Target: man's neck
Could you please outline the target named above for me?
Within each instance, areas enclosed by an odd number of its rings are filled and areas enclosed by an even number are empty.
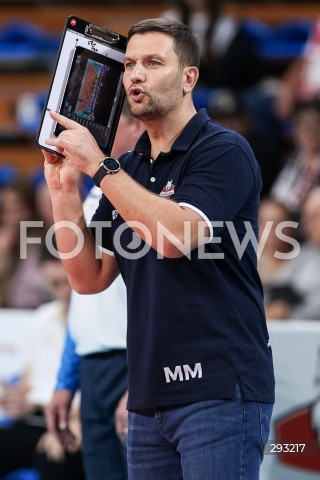
[[[151,145],[151,158],[156,159],[160,152],[168,152],[187,124],[196,113],[195,107],[193,105],[184,111],[180,112],[176,110],[169,113],[166,117],[148,122],[144,122],[148,133]]]

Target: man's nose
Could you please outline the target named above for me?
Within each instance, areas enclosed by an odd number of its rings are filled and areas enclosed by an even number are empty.
[[[130,75],[132,83],[145,81],[145,70],[142,64],[136,64],[132,71]]]

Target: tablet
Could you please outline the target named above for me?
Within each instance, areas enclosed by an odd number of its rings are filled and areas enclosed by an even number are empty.
[[[54,110],[88,128],[105,154],[110,155],[125,95],[122,80],[124,68],[123,61],[127,38],[110,30],[74,16],[67,19],[49,92],[45,106],[37,138],[38,145],[43,149],[58,153],[56,148],[46,144],[46,139],[58,136],[64,128],[55,122],[49,115],[50,110]]]

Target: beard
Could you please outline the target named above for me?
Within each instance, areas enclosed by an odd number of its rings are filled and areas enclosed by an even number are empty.
[[[165,117],[170,112],[174,110],[180,103],[183,97],[182,88],[182,83],[181,74],[177,74],[176,78],[171,83],[168,87],[152,92],[152,96],[147,96],[148,98],[146,103],[131,103],[129,95],[127,97],[128,105],[131,115],[142,121],[146,121],[158,119]]]

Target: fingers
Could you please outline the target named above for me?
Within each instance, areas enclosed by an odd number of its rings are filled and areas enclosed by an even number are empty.
[[[118,436],[121,437],[123,433],[127,433],[128,422],[127,417],[127,413],[126,413],[122,411],[116,411],[115,414],[115,429]]]
[[[47,432],[42,435],[37,445],[37,451],[41,452],[46,454],[48,459],[53,462],[61,463],[65,460],[65,455],[64,448],[56,438],[56,437],[49,432]]]
[[[70,453],[75,453],[79,448],[80,443],[79,440],[68,427],[67,429],[60,433],[59,438],[60,441],[64,448]]]
[[[53,111],[51,116],[66,128],[56,137],[46,139],[46,144],[50,147],[54,147],[64,158],[60,160],[61,165],[66,166],[68,165],[78,172],[81,172],[90,175],[91,171],[95,173],[98,168],[99,160],[105,156],[101,149],[99,147],[92,133],[85,127]],[[58,166],[57,156],[52,156],[45,154],[45,165],[54,165],[54,162]]]
[[[48,406],[45,410],[45,414],[48,428],[49,431],[58,435],[60,431],[66,430],[68,426],[68,410],[65,405],[58,405],[53,403],[53,404]]]
[[[50,114],[51,118],[68,130],[74,130],[83,129],[83,127],[78,123],[52,110],[51,109]],[[45,140],[46,144],[52,146],[56,147],[61,154],[65,148],[67,148],[70,142],[60,134],[57,138],[49,138]],[[51,158],[50,160],[49,158],[48,163],[53,163]]]
[[[78,129],[83,127],[78,123],[56,112],[52,110],[51,109],[50,114],[51,118],[61,125],[67,129]]]
[[[62,431],[66,430],[68,426],[68,414],[69,412],[65,405],[59,405],[57,411],[57,421],[59,430]]]
[[[126,409],[127,397],[127,391],[120,400],[116,410],[115,413],[115,426],[116,432],[122,443],[125,444],[127,443],[128,431],[128,413]]]
[[[45,407],[45,414],[47,426],[48,430],[53,433],[56,434],[58,434],[56,409],[49,405],[46,409]]]
[[[65,138],[62,137],[61,134],[56,138],[49,138],[45,140],[46,144],[52,146],[57,147],[59,153],[63,153],[64,149],[67,149],[70,145],[70,141],[69,141]],[[56,157],[58,156],[56,155],[55,155]],[[49,162],[52,163],[52,162],[53,161]]]
[[[42,153],[44,157],[45,163],[46,164],[53,164],[61,160],[61,157],[58,155],[52,153],[46,150],[42,149]]]
[[[59,407],[53,408],[48,407],[45,411],[48,431],[52,434],[55,439],[63,448],[72,453],[77,451],[79,447],[79,442],[75,435],[70,431],[68,424],[68,414],[67,409],[63,407]]]

